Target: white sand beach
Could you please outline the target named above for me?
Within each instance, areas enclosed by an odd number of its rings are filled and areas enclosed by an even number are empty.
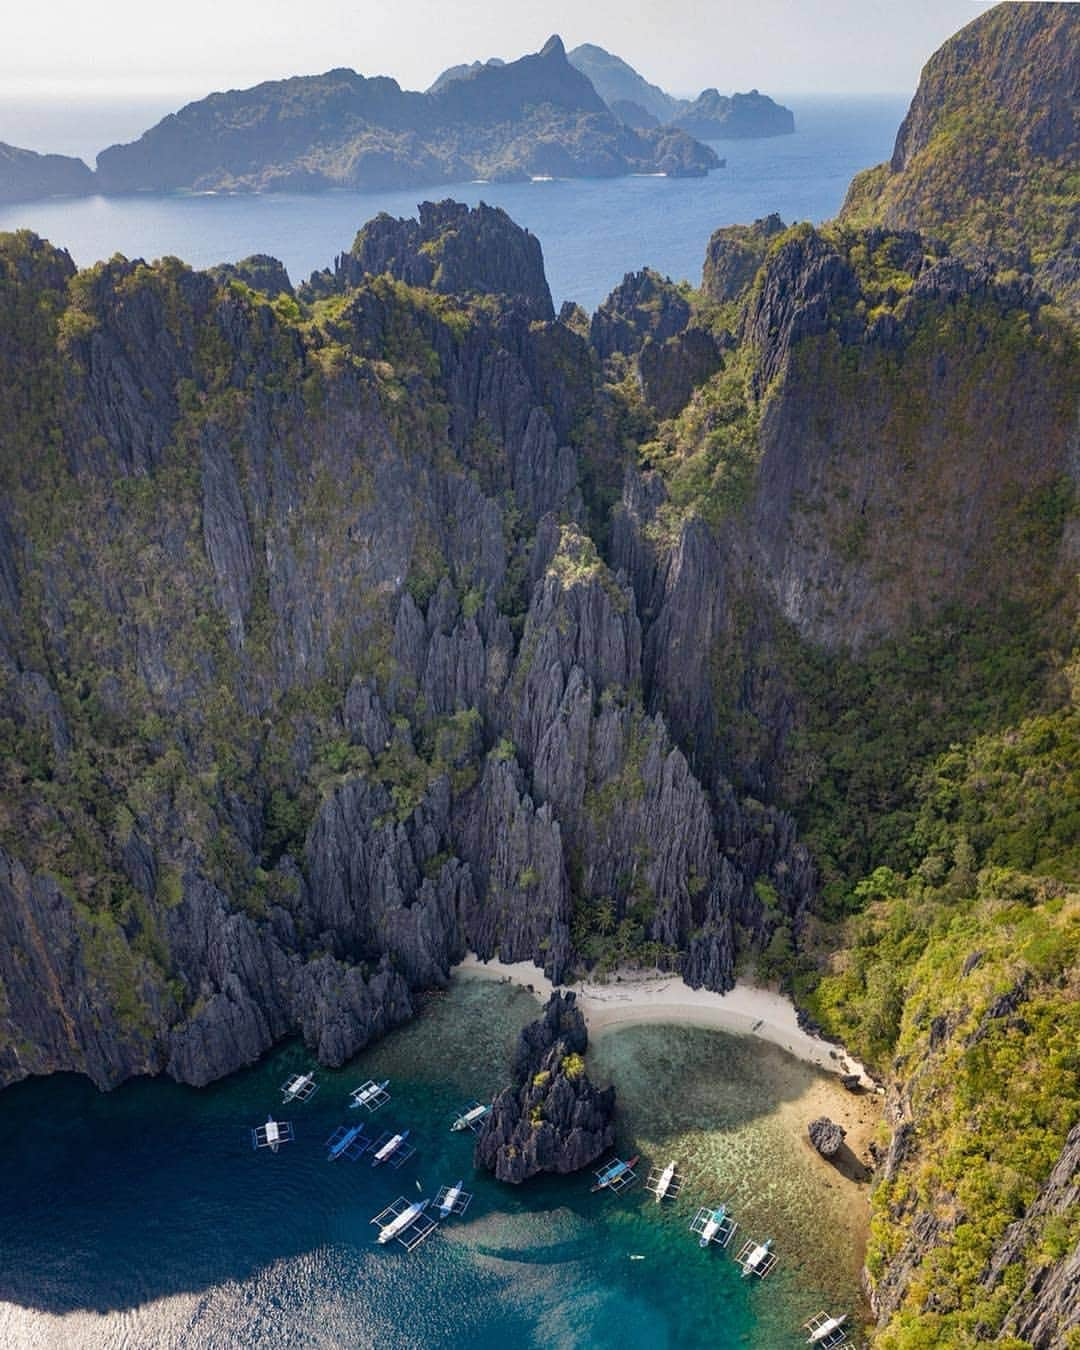
[[[726,995],[688,987],[676,975],[624,970],[612,975],[606,983],[586,982],[565,986],[576,994],[591,1035],[598,1035],[613,1027],[644,1023],[683,1023],[760,1037],[782,1047],[796,1057],[839,1075],[858,1074],[865,1089],[876,1086],[864,1067],[839,1047],[803,1030],[798,1024],[794,1006],[784,995],[740,981]],[[541,969],[528,962],[506,963],[495,960],[484,962],[470,952],[454,972],[467,976],[507,980],[531,989],[544,1002],[554,988]]]

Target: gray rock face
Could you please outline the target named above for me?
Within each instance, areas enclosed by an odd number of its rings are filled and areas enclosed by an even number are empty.
[[[520,1036],[513,1067],[516,1083],[500,1092],[479,1133],[475,1149],[475,1164],[492,1170],[498,1180],[516,1184],[542,1172],[565,1174],[580,1170],[599,1158],[614,1142],[615,1088],[596,1090],[585,1071],[583,1057],[588,1042],[583,1017],[575,1005],[575,994],[556,991],[546,1006],[542,1018],[526,1027]]]
[[[629,273],[593,315],[590,334],[591,343],[601,358],[606,359],[616,353],[627,355],[635,354],[648,337],[662,343],[681,332],[690,320],[690,305],[675,284],[649,268],[636,273]]]
[[[1040,1350],[1053,1350],[1066,1345],[1080,1324],[1080,1248],[1074,1248],[1062,1258],[1049,1264],[1035,1263],[1024,1288],[1016,1295],[1003,1323],[999,1339],[1014,1337]],[[1021,1219],[1009,1225],[996,1247],[981,1282],[989,1292],[996,1288],[1006,1273],[1039,1239],[1044,1221],[1050,1217],[1066,1218],[1075,1214],[1080,1203],[1080,1123],[1070,1131],[1063,1149],[1042,1190]]]
[[[773,213],[767,217],[759,219],[749,226],[739,225],[721,227],[711,237],[707,248],[702,279],[702,289],[714,300],[724,303],[740,299],[749,287],[764,260],[769,242],[786,228],[779,215]]]
[[[844,1140],[846,1132],[841,1126],[826,1117],[820,1117],[811,1122],[808,1127],[808,1133],[810,1140],[814,1147],[823,1157],[831,1158],[838,1152]]]
[[[638,357],[638,368],[644,397],[661,419],[675,416],[688,402],[694,390],[723,366],[720,345],[712,334],[701,328],[690,328],[662,342],[651,337],[645,340]]]
[[[439,203],[421,202],[418,219],[396,219],[381,213],[360,231],[351,251],[337,259],[337,281],[346,286],[355,285],[366,275],[387,273],[407,283],[452,295],[501,295],[521,300],[532,319],[553,320],[554,311],[544,271],[540,242],[526,230],[515,225],[502,209],[481,204],[473,209],[448,199]]]

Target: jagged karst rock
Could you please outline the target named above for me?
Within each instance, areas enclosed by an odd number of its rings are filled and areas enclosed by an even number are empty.
[[[637,352],[648,338],[663,342],[681,332],[690,321],[690,305],[675,283],[647,267],[638,273],[628,273],[592,316],[590,334],[591,343],[602,360],[616,353],[631,355]]]
[[[493,1171],[498,1180],[517,1184],[541,1172],[571,1173],[589,1165],[614,1143],[615,1088],[595,1089],[585,1069],[583,1056],[587,1045],[586,1027],[573,993],[554,992],[541,1017],[523,1030],[515,1053],[513,1071],[516,1083],[500,1092],[480,1130],[475,1149],[475,1164]]]
[[[1077,158],[1079,140],[1074,94],[1080,75],[1080,19],[1074,6],[1042,3],[993,9],[978,16],[945,42],[926,64],[888,162],[858,174],[851,182],[841,215],[843,221],[913,229],[944,238],[967,259],[994,254],[1000,266],[1037,270],[1039,280],[1076,314],[1079,295],[1074,268],[1058,265],[1075,244],[1075,211],[1066,184]],[[1035,204],[1053,199],[1056,205],[1040,213]],[[982,202],[994,202],[993,212],[981,211]],[[997,118],[987,119],[985,109],[998,109]],[[958,124],[966,128],[963,137],[952,134]]]
[[[238,281],[273,298],[283,293],[292,296],[294,289],[286,269],[278,259],[266,254],[255,254],[234,263],[223,263],[208,270],[220,282]]]
[[[1016,1295],[1002,1325],[1002,1336],[1014,1336],[1041,1350],[1057,1350],[1080,1325],[1080,1248],[1076,1248],[1054,1263],[1035,1262],[1023,1288]],[[996,1247],[980,1282],[988,1291],[996,1288],[1010,1267],[1016,1266],[1035,1242],[1047,1217],[1067,1218],[1080,1204],[1080,1123],[1071,1129],[1061,1153],[1040,1192],[1021,1219],[1009,1225]]]
[[[818,1117],[808,1125],[808,1135],[813,1146],[823,1157],[832,1158],[840,1150],[847,1132],[839,1125],[827,1117]]]
[[[709,297],[721,303],[737,300],[746,292],[764,260],[770,241],[786,229],[779,214],[773,213],[750,224],[720,227],[710,238],[702,273],[702,288]]]
[[[335,271],[339,285],[355,285],[367,274],[387,273],[402,281],[450,295],[504,295],[521,301],[531,318],[546,320],[556,317],[544,272],[540,242],[526,230],[516,226],[502,209],[481,204],[474,209],[448,199],[438,203],[421,202],[418,219],[396,219],[381,213],[361,229],[350,252],[339,257]]]
[[[638,356],[638,367],[644,398],[655,410],[658,418],[674,417],[688,402],[695,388],[702,384],[722,366],[721,348],[716,338],[704,329],[691,327],[662,343],[651,337],[646,339]]]

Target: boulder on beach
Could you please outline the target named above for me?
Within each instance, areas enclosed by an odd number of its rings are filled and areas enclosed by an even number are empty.
[[[831,1158],[838,1152],[847,1133],[842,1126],[823,1116],[812,1121],[808,1127],[809,1138],[816,1150],[824,1157]]]

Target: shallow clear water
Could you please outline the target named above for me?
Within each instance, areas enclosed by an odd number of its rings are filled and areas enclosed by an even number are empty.
[[[501,206],[540,238],[555,304],[570,298],[593,310],[627,272],[648,264],[678,279],[699,280],[707,239],[719,225],[749,221],[775,211],[789,222],[804,219],[819,222],[836,214],[853,173],[889,157],[905,101],[891,96],[876,98],[808,98],[788,100],[796,113],[797,134],[772,139],[715,143],[728,165],[699,180],[636,177],[608,180],[570,180],[516,184],[463,184],[390,193],[275,194],[256,196],[146,196],[43,201],[0,208],[0,231],[28,227],[68,249],[81,266],[116,253],[151,258],[173,253],[198,268],[260,252],[279,257],[297,282],[350,246],[357,228],[380,211],[409,216],[420,199],[450,196],[473,204],[481,200]],[[59,149],[54,113],[32,148]],[[32,114],[24,108],[17,124],[10,108],[7,115],[18,135],[32,131]],[[4,128],[5,106],[0,103],[0,139],[26,144]]]
[[[414,1020],[340,1072],[320,1071],[321,1089],[311,1102],[276,1112],[293,1120],[298,1138],[275,1155],[250,1150],[247,1131],[278,1104],[277,1084],[308,1062],[301,1046],[290,1043],[256,1066],[206,1090],[187,1089],[162,1080],[135,1082],[105,1096],[74,1076],[24,1083],[0,1095],[5,1180],[0,1192],[0,1343],[6,1347],[279,1347],[283,1346],[436,1347],[656,1350],[700,1346],[781,1350],[801,1344],[797,1326],[825,1305],[857,1310],[857,1257],[832,1174],[791,1133],[788,1117],[825,1078],[766,1043],[691,1028],[646,1026],[606,1032],[590,1052],[595,1075],[612,1075],[619,1090],[621,1145],[661,1162],[678,1156],[690,1180],[683,1198],[661,1208],[640,1187],[621,1198],[590,1196],[587,1175],[506,1188],[472,1171],[471,1140],[446,1128],[454,1108],[501,1085],[515,1032],[537,1012],[529,993],[487,981],[463,978]],[[347,1161],[328,1165],[322,1143],[345,1113],[346,1091],[368,1076],[391,1077],[393,1100],[374,1119],[412,1127],[420,1151],[398,1174]],[[429,1194],[462,1176],[476,1196],[465,1218],[448,1222],[414,1252],[374,1247],[369,1218],[397,1195]],[[698,1204],[730,1198],[747,1233],[775,1238],[781,1263],[765,1283],[741,1281],[729,1255],[700,1249],[686,1227]]]

